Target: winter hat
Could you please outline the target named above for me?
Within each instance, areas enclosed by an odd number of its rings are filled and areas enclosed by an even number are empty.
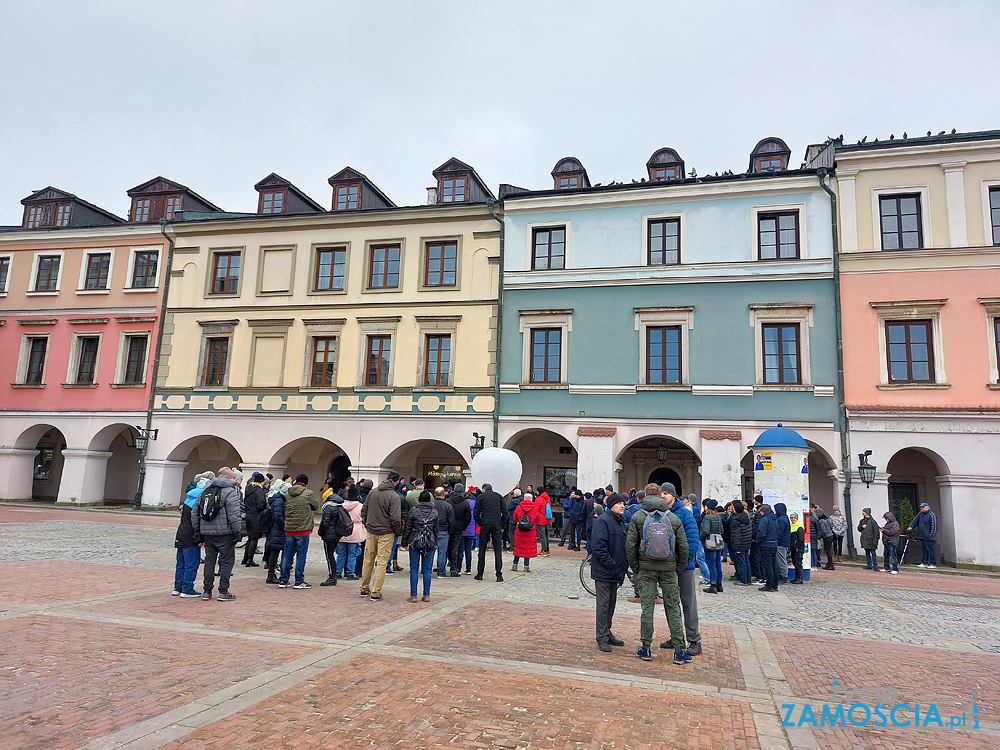
[[[454,485],[453,492],[460,493],[464,493],[465,489],[463,485],[459,483]]]
[[[741,501],[737,500],[738,501],[734,501],[733,506],[735,512],[740,513],[744,512],[744,506]]]
[[[301,473],[296,476],[295,481],[296,484],[308,485],[309,480],[307,474]]]
[[[264,483],[265,479],[264,475],[259,472],[254,472],[251,477],[251,482],[256,483]]]
[[[242,471],[233,469],[233,472],[234,476],[234,480],[242,480],[244,475],[243,475]]]
[[[360,496],[360,492],[358,486],[355,484],[351,484],[347,489],[347,499],[357,500]]]
[[[687,496],[687,498],[693,503],[691,504],[696,504],[698,503],[699,499],[697,495],[693,493],[692,493]]]
[[[870,517],[871,513],[871,508],[864,508],[863,507],[862,512],[868,514]]]
[[[197,481],[197,488],[204,489],[208,487],[212,480],[207,477],[203,477]]]
[[[608,509],[619,503],[626,503],[626,498],[622,495],[613,493],[607,496],[605,504]]]
[[[414,482],[415,487],[420,487],[424,486],[425,483],[423,479],[419,478],[417,478]]]
[[[677,492],[675,487],[672,483],[668,482],[664,482],[660,487],[661,493],[670,494],[676,498]]]
[[[718,506],[718,502],[714,499],[707,499],[704,504],[707,509],[712,510],[716,510]]]
[[[592,493],[588,492],[586,492],[585,491],[584,496],[586,499],[590,499],[593,497]]]
[[[223,466],[218,472],[218,477],[231,480],[235,478],[235,474],[233,470],[228,467]]]
[[[840,510],[838,505],[834,505],[833,507],[833,511],[836,512],[837,512]]]

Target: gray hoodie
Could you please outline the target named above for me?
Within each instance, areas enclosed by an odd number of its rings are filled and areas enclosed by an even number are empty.
[[[236,535],[240,534],[242,521],[241,510],[241,496],[236,483],[232,480],[219,477],[212,481],[208,488],[201,494],[192,510],[191,517],[193,529],[203,536],[213,536]],[[224,506],[215,518],[210,521],[202,520],[200,511],[203,503],[208,495],[211,488],[221,488],[221,496]]]

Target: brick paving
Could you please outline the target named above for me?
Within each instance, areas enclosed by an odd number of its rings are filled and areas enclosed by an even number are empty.
[[[0,523],[27,523],[49,521],[82,521],[169,528],[177,529],[178,517],[173,513],[132,514],[125,511],[92,511],[72,509],[60,509],[46,506],[40,507],[28,505],[0,505]]]
[[[269,643],[249,643],[236,639],[184,634],[164,636],[162,632],[54,617],[31,616],[0,621],[0,641],[22,647],[0,649],[0,745],[7,750],[18,748],[76,748],[89,738],[97,737],[187,703],[209,693],[306,653],[308,648]]]
[[[166,746],[170,750],[286,748],[403,747],[419,750],[444,747],[479,748],[492,747],[573,750],[580,747],[646,749],[670,747],[746,749],[759,747],[750,706],[744,702],[677,694],[665,695],[647,690],[625,690],[567,679],[518,675],[469,667],[460,668],[411,659],[372,658],[358,657],[309,681]],[[656,706],[648,712],[631,709],[632,705]]]
[[[165,584],[163,571],[79,562],[50,560],[43,563],[31,562],[13,562],[3,565],[3,574],[0,578],[0,602],[28,604],[46,604],[117,593],[123,590],[163,586],[169,596],[173,586],[173,578]]]

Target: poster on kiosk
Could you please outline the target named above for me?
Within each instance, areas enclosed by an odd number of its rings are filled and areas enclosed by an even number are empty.
[[[762,495],[764,503],[774,508],[776,503],[784,503],[789,514],[796,511],[805,530],[805,545],[803,555],[803,577],[807,582],[810,578],[811,559],[809,499],[808,455],[811,449],[802,437],[795,431],[784,427],[779,423],[777,427],[764,431],[750,448],[753,453],[754,467],[754,495]],[[795,578],[789,554],[787,575],[789,579]]]

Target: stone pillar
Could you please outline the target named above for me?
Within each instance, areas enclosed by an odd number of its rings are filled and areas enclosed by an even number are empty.
[[[881,528],[885,524],[884,515],[889,509],[888,486],[889,474],[876,472],[875,478],[870,487],[866,487],[857,472],[853,472],[851,480],[851,519],[852,527],[848,533],[853,536],[854,546],[857,554],[863,557],[865,552],[861,546],[857,526],[862,516],[862,509],[871,507],[871,514]]]
[[[91,505],[103,504],[107,465],[107,461],[113,454],[109,452],[83,450],[63,449],[62,454],[64,462],[57,500],[58,504]]]
[[[856,193],[856,186],[855,179],[859,169],[838,169],[836,177],[838,185],[840,238],[841,250],[846,253],[858,251],[858,243]],[[834,247],[834,252],[838,251]]]
[[[953,248],[968,247],[967,223],[964,182],[964,169],[967,163],[966,161],[945,162],[940,165],[945,174],[949,239],[949,245]],[[925,238],[925,246],[932,246],[932,242]]]
[[[0,448],[0,500],[31,500],[34,464],[34,459],[38,454],[38,449]]]
[[[369,466],[357,466],[351,465],[351,474],[358,483],[362,479],[367,479],[371,480],[373,484],[373,488],[377,488],[380,482],[391,469],[378,466],[373,467]]]
[[[727,503],[742,499],[742,470],[741,466],[742,450],[742,433],[738,431],[701,430],[701,466],[703,499],[712,498],[717,500],[721,506]]]
[[[1000,491],[1000,477],[996,476],[951,474],[935,477],[939,487],[941,511],[938,517],[938,543],[941,559],[950,564],[1000,566],[1000,541],[995,533],[1000,524],[1000,504],[996,499]]]
[[[155,506],[177,507],[183,499],[184,490],[191,477],[185,477],[187,462],[168,460],[154,460],[146,458],[146,474],[142,502],[143,506]]]
[[[592,427],[581,427],[577,429],[578,445],[577,487],[589,489],[606,486],[617,478],[615,470],[615,442],[616,428]]]

